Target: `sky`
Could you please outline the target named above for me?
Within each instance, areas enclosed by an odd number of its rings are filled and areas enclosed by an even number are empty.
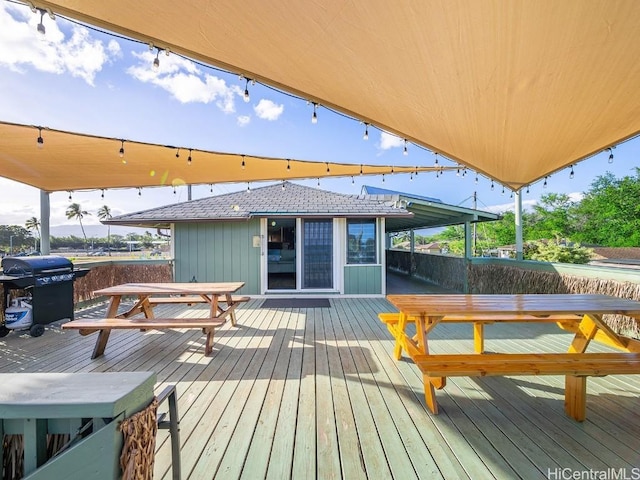
[[[43,17],[44,36],[36,31],[41,16],[23,5],[4,0],[0,5],[0,104],[0,121],[35,125],[73,132],[204,150],[319,161],[390,165],[433,166],[435,158],[431,151],[409,144],[407,156],[403,155],[403,140],[370,127],[368,140],[363,139],[364,125],[358,121],[319,107],[317,124],[311,122],[313,107],[304,100],[259,84],[249,84],[250,101],[244,102],[245,81],[236,75],[190,61],[174,54],[158,54],[159,69],[152,67],[156,54],[145,44],[47,15]],[[477,184],[473,173],[463,177],[450,171],[437,178],[435,174],[421,174],[415,179],[405,175],[367,176],[341,179],[320,179],[320,188],[340,193],[358,194],[364,184],[437,198],[447,204],[473,207],[472,198],[476,191],[478,209],[495,212],[514,209],[510,192],[497,185],[491,190],[491,181],[481,176]],[[96,212],[103,205],[108,205],[114,216],[187,200],[187,187],[159,188],[106,190],[103,199],[100,191],[79,192],[50,194],[51,226],[77,226],[77,220],[66,219],[65,210],[72,201],[91,214],[82,221],[87,225],[100,225]],[[529,193],[523,193],[523,205],[530,208],[545,193],[565,193],[578,200],[599,175],[610,172],[617,177],[632,175],[640,164],[640,138],[615,147],[613,163],[608,163],[608,151],[575,165],[573,179],[567,169],[550,176],[546,188],[539,182],[531,186]],[[0,177],[0,225],[23,225],[29,217],[40,217],[39,190]],[[247,184],[216,184],[191,187],[193,199],[245,189]],[[316,187],[318,180],[312,179],[296,183]]]

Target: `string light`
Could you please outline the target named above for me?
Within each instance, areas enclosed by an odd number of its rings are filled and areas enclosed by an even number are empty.
[[[351,184],[354,185],[355,183],[354,178],[355,177],[351,176]]]
[[[241,167],[244,171],[245,167],[245,157],[243,154],[242,157]]]
[[[39,133],[37,139],[37,147],[38,149],[42,149],[44,145],[44,141],[42,135],[42,127],[38,127]]]
[[[320,187],[320,179],[318,176],[317,181],[317,187]]]
[[[513,198],[513,191],[510,191],[510,198]]]
[[[72,199],[72,193],[73,192],[69,191],[69,195],[68,200],[71,201]]]
[[[503,185],[501,194],[504,195],[505,191],[505,187]]]
[[[494,189],[494,183],[492,179],[491,186],[491,191],[495,190]]]
[[[187,160],[187,164],[190,165],[191,165],[192,159],[191,152],[192,154],[192,149],[189,149],[189,155]]]
[[[311,122],[314,124],[316,124],[318,120],[317,115],[317,108],[318,104],[316,102],[312,102],[313,108],[313,112]]]
[[[173,186],[173,194],[176,195],[176,188],[177,187]]]
[[[434,152],[435,156],[435,161],[434,166],[438,166],[438,152]]]
[[[282,184],[282,190],[285,191],[285,182],[283,179]]]
[[[368,128],[369,124],[365,122],[364,124],[365,126],[365,132],[364,130],[363,140],[368,140],[369,136]]]
[[[572,179],[573,179],[575,174],[574,173],[573,165],[570,166],[570,171],[569,178]]]
[[[122,158],[123,158],[125,153],[124,148],[124,140],[121,140],[121,146],[119,150],[119,157]]]
[[[214,185],[210,184],[210,193],[213,193],[213,186]]]
[[[37,26],[37,32],[43,35],[45,35],[46,31],[45,27],[43,23],[43,18],[45,13],[48,13],[49,17],[53,20],[55,20],[55,16],[54,15],[50,9],[45,9],[37,8],[33,5],[31,5],[31,9],[33,13],[40,13],[41,19],[40,17],[40,22]]]
[[[476,172],[475,179],[475,184],[478,184],[478,179],[479,181],[478,176],[478,175]]]
[[[326,172],[328,174],[330,173],[330,169],[329,164],[330,163],[326,162],[326,167],[327,165]]]
[[[248,85],[250,80],[247,77],[246,81],[245,88],[243,96],[244,102],[246,103],[250,102],[250,97],[248,89]]]
[[[138,187],[138,196],[141,196],[142,188],[140,187]]]
[[[249,181],[248,183],[247,181],[247,192],[251,192],[250,185]]]
[[[410,182],[414,181],[413,180],[413,172],[411,172],[410,177]]]
[[[613,163],[614,157],[613,153],[612,152],[612,148],[611,148],[606,149],[610,152],[610,154],[608,158],[608,162],[609,164]]]
[[[153,68],[156,72],[158,70],[160,65],[159,58],[160,49],[158,47],[155,59],[153,61]]]
[[[287,159],[287,167],[286,167],[289,172],[291,169],[290,165],[290,161],[291,160]]]
[[[176,152],[175,157],[178,158],[180,157],[180,148],[178,148]]]
[[[544,179],[543,188],[547,188],[547,176],[545,176]]]
[[[105,194],[105,190],[103,189],[101,189],[101,198],[104,199]]]
[[[408,155],[407,140],[408,139],[404,139],[404,142],[403,155],[406,156]]]
[[[363,166],[361,163],[360,167],[360,171],[359,174],[362,175],[363,175]]]
[[[529,194],[530,193],[529,186],[527,186],[526,193]]]
[[[385,176],[386,175],[382,174],[382,183],[386,182],[385,181]]]
[[[458,176],[459,178],[460,174],[460,167],[458,167],[456,171],[456,176]]]
[[[394,174],[394,168],[392,165],[391,170],[391,174]]]

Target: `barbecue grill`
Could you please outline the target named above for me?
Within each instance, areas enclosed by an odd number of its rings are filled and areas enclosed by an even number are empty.
[[[9,305],[12,294],[11,290],[23,290],[31,299],[33,323],[30,329],[31,336],[40,336],[44,331],[44,325],[65,318],[73,319],[74,313],[74,305],[73,284],[74,280],[87,274],[89,270],[85,269],[75,270],[72,262],[64,257],[48,255],[44,256],[6,257],[1,260],[2,272],[0,276],[0,282],[3,286],[4,292],[1,308],[3,316],[5,305]],[[9,331],[3,324],[0,328],[0,336],[5,336]]]

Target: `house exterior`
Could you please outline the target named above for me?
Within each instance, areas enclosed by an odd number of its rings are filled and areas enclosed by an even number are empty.
[[[288,294],[384,295],[385,291],[385,219],[412,218],[413,214],[396,202],[372,198],[367,195],[345,195],[286,182],[270,186],[195,200],[115,217],[103,223],[159,228],[170,228],[172,233],[172,255],[175,261],[174,279],[178,282],[198,281],[203,282],[245,281],[244,294]]]

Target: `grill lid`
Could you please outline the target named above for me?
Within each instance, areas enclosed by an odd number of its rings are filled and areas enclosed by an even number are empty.
[[[73,272],[73,263],[65,257],[49,255],[46,256],[5,257],[4,256],[1,263],[4,275],[23,276],[32,276],[40,274],[59,272]]]

